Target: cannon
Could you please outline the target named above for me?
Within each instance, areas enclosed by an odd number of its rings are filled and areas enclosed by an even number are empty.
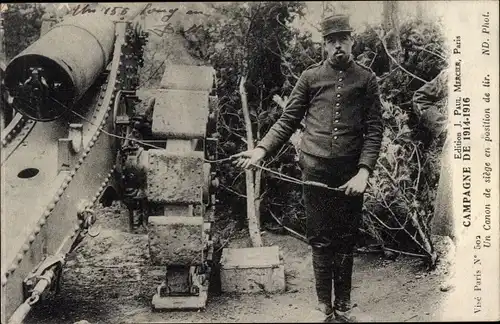
[[[163,270],[163,281],[152,284],[152,304],[154,309],[201,309],[205,307],[212,264],[212,250],[211,233],[215,204],[216,173],[208,160],[216,158],[213,123],[210,119],[217,105],[213,68],[205,66],[167,65],[159,89],[139,89],[139,76],[148,35],[143,29],[140,13],[146,4],[134,4],[126,14],[115,18],[96,10],[57,22],[46,17],[40,38],[8,63],[5,72],[5,87],[16,115],[1,133],[2,200],[1,211],[2,230],[1,271],[2,301],[2,323],[21,323],[38,300],[48,292],[57,290],[67,255],[75,249],[84,237],[96,235],[94,226],[96,217],[93,211],[97,204],[109,205],[112,199],[123,201],[128,211],[128,234],[147,237],[149,264]]]
[[[87,17],[75,16],[66,19],[52,28],[41,38],[10,61],[5,73],[5,88],[14,97],[13,108],[28,118],[38,121],[49,121],[59,118],[83,96],[108,64],[112,54],[115,28],[113,22],[108,19],[88,19]]]

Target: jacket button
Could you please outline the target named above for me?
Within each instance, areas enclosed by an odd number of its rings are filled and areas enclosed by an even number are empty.
[[[336,139],[339,137],[335,136],[332,138]]]
[[[337,119],[334,121],[337,123],[340,121]]]
[[[337,112],[334,113],[337,115],[341,114],[337,111]]]
[[[335,105],[338,107],[339,105],[340,107],[340,103],[337,102]]]
[[[337,86],[337,89],[341,89],[342,87],[341,86]]]
[[[336,98],[340,98],[341,95],[339,94],[335,95],[338,97]]]
[[[338,82],[339,80],[339,82],[343,81],[343,78],[339,78]]]
[[[334,128],[334,131],[337,131],[338,129],[339,128]]]

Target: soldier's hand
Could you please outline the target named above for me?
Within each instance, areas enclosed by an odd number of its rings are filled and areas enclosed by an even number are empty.
[[[250,150],[244,151],[231,156],[231,159],[233,159],[232,163],[238,167],[247,168],[249,168],[252,164],[255,165],[259,163],[265,156],[266,152],[263,148],[257,147],[257,148]]]
[[[339,189],[344,190],[345,194],[349,196],[361,195],[366,189],[369,176],[369,173],[367,169],[361,168],[358,173],[349,180],[344,184],[337,189]]]

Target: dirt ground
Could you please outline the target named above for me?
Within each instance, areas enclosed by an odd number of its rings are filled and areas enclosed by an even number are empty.
[[[311,254],[307,245],[294,237],[266,232],[262,236],[266,246],[278,245],[284,257],[285,264],[286,292],[279,294],[240,295],[211,292],[205,311],[193,312],[153,312],[150,305],[152,296],[163,275],[163,271],[148,266],[147,236],[127,233],[124,214],[117,209],[110,209],[100,215],[98,223],[102,226],[100,235],[94,238],[87,237],[80,246],[69,258],[63,274],[60,293],[49,296],[33,310],[27,323],[74,323],[85,319],[93,324],[100,323],[168,323],[191,322],[307,322],[319,320],[311,314],[315,301]],[[375,321],[431,321],[437,318],[441,302],[448,293],[438,290],[444,271],[427,272],[424,268],[421,260],[402,256],[392,261],[379,254],[357,253],[355,259],[352,298]],[[224,247],[249,247],[251,243],[243,230],[237,233]]]

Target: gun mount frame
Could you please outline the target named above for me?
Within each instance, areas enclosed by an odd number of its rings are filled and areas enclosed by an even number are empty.
[[[139,100],[137,96],[138,72],[141,65],[146,36],[128,20],[113,20],[113,41],[97,41],[98,61],[88,63],[92,66],[91,73],[81,78],[68,72],[68,67],[58,64],[71,78],[75,100],[65,105],[66,114],[52,114],[51,118],[34,120],[31,114],[17,114],[1,135],[2,196],[1,217],[4,230],[2,249],[2,323],[20,323],[47,290],[57,290],[60,275],[67,253],[73,250],[86,234],[99,234],[91,229],[95,221],[94,207],[109,189],[124,201],[130,212],[130,228],[132,232],[142,226],[147,226],[151,261],[166,268],[164,281],[157,289],[153,302],[154,308],[205,308],[213,248],[210,234],[215,198],[212,184],[217,182],[213,171],[203,159],[215,156],[214,141],[207,138],[208,111],[214,111],[213,82],[212,70],[204,67],[169,66],[163,80],[171,85],[150,92],[147,99]],[[184,106],[199,116],[193,124],[186,124],[180,128],[168,120],[181,117],[175,111]],[[177,98],[178,105],[167,105],[161,95],[166,93],[184,94]],[[180,187],[191,187],[189,194],[171,190],[172,195],[165,195],[166,190],[174,181]],[[192,72],[193,80],[175,79],[184,70]],[[76,24],[68,22],[52,29],[53,34]],[[149,138],[155,138],[158,146],[153,150],[145,144]],[[196,110],[192,107],[191,96],[199,98]],[[182,255],[174,253],[175,246],[183,247]],[[16,58],[10,67],[14,71],[19,68]],[[200,90],[200,75],[206,79]],[[43,34],[50,36],[51,32],[44,29]],[[145,176],[137,178],[143,170]],[[180,166],[185,176],[178,172]],[[150,162],[159,157],[156,164]]]

